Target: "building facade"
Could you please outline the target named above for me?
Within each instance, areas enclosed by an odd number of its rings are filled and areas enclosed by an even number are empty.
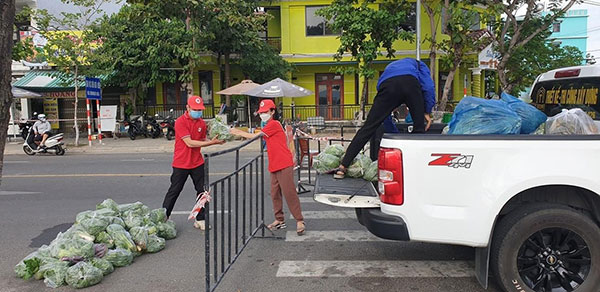
[[[584,58],[587,53],[588,27],[588,13],[586,9],[576,9],[574,10],[570,10],[565,13],[564,17],[557,19],[552,25],[551,29],[552,33],[549,38],[551,39],[553,43],[562,46],[560,47],[569,46],[577,47],[583,54]]]

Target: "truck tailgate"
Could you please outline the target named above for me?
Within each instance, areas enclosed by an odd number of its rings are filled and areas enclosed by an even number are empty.
[[[314,193],[314,200],[321,203],[338,207],[359,208],[374,208],[379,207],[380,201],[376,190],[372,183],[361,178],[354,178],[334,179],[332,174],[320,174],[317,175]]]

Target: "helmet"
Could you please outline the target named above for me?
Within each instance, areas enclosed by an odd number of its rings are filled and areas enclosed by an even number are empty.
[[[46,120],[46,115],[44,114],[40,114],[37,116],[39,120],[44,121]]]

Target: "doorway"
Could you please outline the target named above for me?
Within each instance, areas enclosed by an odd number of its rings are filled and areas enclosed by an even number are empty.
[[[343,76],[335,74],[315,74],[316,84],[316,98],[317,116],[323,117],[327,120],[338,120],[343,118],[342,107],[344,99],[343,94]]]

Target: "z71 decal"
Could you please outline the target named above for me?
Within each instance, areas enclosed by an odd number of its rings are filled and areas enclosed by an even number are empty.
[[[431,157],[438,157],[438,158],[430,162],[428,166],[444,166],[456,168],[470,168],[474,157],[473,155],[451,154],[432,154]]]

